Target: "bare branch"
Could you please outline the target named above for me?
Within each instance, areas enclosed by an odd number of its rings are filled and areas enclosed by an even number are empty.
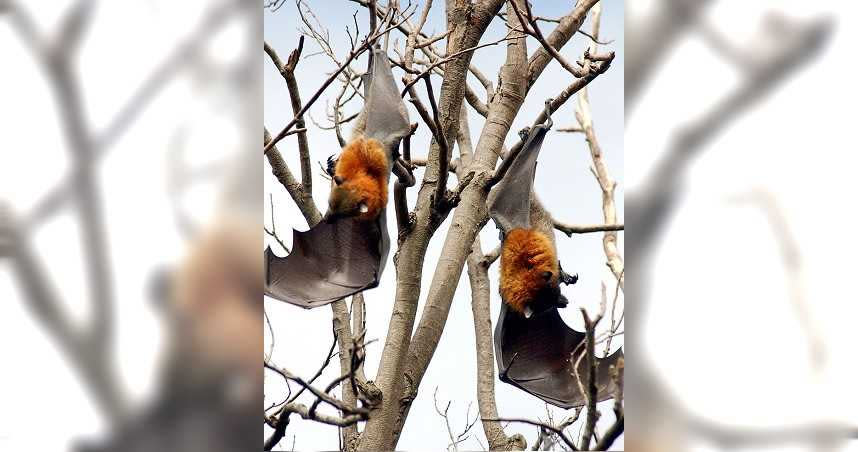
[[[435,68],[450,61],[455,58],[467,53],[472,52],[481,48],[498,45],[503,42],[511,40],[522,39],[522,36],[507,35],[503,38],[487,43],[473,46],[450,54],[445,57],[435,61],[409,83],[405,87],[402,91],[401,96],[405,96],[409,88],[422,79],[428,77]]]
[[[303,190],[308,193],[312,193],[312,167],[308,142],[303,114],[299,114],[301,111],[301,102],[299,89],[297,80],[295,76],[295,70],[303,50],[304,40],[304,36],[300,36],[297,48],[291,52],[285,64],[280,60],[275,51],[266,41],[264,44],[264,49],[284,79],[289,93],[293,113],[297,119],[295,128],[304,130],[297,133],[298,146],[301,165],[301,179]]]
[[[316,206],[311,193],[304,190],[303,186],[294,176],[289,169],[276,147],[272,147],[271,151],[264,153],[272,169],[272,173],[285,188],[301,211],[310,226],[314,225],[320,221],[322,217]],[[270,143],[270,136],[266,128],[264,131],[264,139],[266,143]]]
[[[450,150],[446,137],[444,133],[439,133],[436,137],[438,141],[440,151],[438,155],[439,168],[438,175],[438,179],[436,183],[434,199],[436,210],[440,206],[446,190],[447,171],[449,166]],[[432,110],[433,118],[436,128],[439,132],[442,128],[439,116],[438,109],[435,99],[434,91],[429,77],[424,77],[424,81]]]
[[[622,403],[623,402],[624,380],[624,359],[620,358],[615,366],[611,367],[612,376],[616,389],[614,396],[614,404],[613,408],[615,416],[615,421],[608,429],[595,446],[595,450],[607,450],[619,437],[624,431],[624,411]]]
[[[587,370],[588,374],[587,379],[588,384],[585,393],[587,410],[583,436],[580,445],[580,450],[589,450],[590,442],[594,432],[596,422],[600,415],[596,408],[598,393],[598,389],[596,383],[596,373],[595,340],[594,333],[596,325],[601,318],[601,314],[592,322],[585,309],[580,309],[584,320],[586,337],[585,340],[585,353]],[[577,374],[577,364],[575,367]]]
[[[520,11],[515,2],[511,2],[510,4],[521,23],[527,22],[522,31],[534,37],[542,45],[543,49],[549,53],[560,65],[574,76],[578,78],[583,77],[587,72],[574,66],[565,59],[552,45],[548,43],[538,25],[538,22],[533,15],[531,8],[528,2],[524,3],[525,12]],[[507,24],[508,28],[513,26]]]
[[[283,406],[279,414],[281,419],[286,415],[293,413],[300,415],[304,419],[316,421],[331,425],[343,427],[350,426],[367,419],[365,415],[359,414],[351,414],[341,417],[327,415],[316,412],[311,415],[307,406],[297,403],[291,403]]]
[[[297,123],[299,119],[318,99],[326,89],[349,65],[352,61],[372,46],[376,40],[398,26],[394,24],[380,31],[375,32],[367,37],[360,46],[352,50],[344,61],[335,72],[332,73],[304,105],[290,122],[285,125],[282,129],[264,148],[264,153],[267,154],[274,146],[278,142],[284,138],[289,130]],[[404,22],[413,12],[401,21]]]
[[[554,228],[570,237],[574,234],[578,234],[598,232],[615,231],[620,231],[624,230],[624,224],[605,224],[583,225],[574,225],[560,222],[555,220],[554,223]]]
[[[561,430],[551,425],[541,422],[528,419],[518,418],[503,418],[485,419],[484,417],[483,422],[514,422],[527,424],[536,426],[546,430],[550,431],[560,438],[563,442],[570,450],[575,451],[579,450],[571,439]]]
[[[603,153],[595,134],[587,89],[583,88],[578,94],[578,101],[575,113],[576,119],[584,131],[589,148],[593,165],[592,171],[602,191],[602,205],[604,221],[607,224],[614,224],[618,222],[614,194],[617,183],[611,179],[604,161]],[[624,267],[623,259],[618,250],[616,231],[606,231],[603,238],[603,246],[608,265],[621,287],[624,287],[624,280],[622,276]],[[601,5],[596,5],[593,9],[593,35],[598,37],[601,13]],[[597,54],[597,45],[592,43],[588,53]]]
[[[579,29],[586,17],[587,13],[600,0],[581,0],[577,4],[573,11],[560,19],[560,22],[545,40],[549,46],[559,51]],[[543,46],[535,51],[533,55],[528,59],[527,79],[528,87],[528,91],[532,87],[536,80],[551,60],[552,56],[547,52]]]
[[[483,429],[487,438],[490,450],[521,450],[527,447],[524,437],[519,434],[508,437],[499,423],[485,420],[499,417],[495,399],[495,367],[492,334],[492,323],[490,317],[490,282],[487,271],[488,266],[484,264],[486,258],[482,253],[480,239],[478,235],[473,244],[472,249],[467,261],[468,274],[471,288],[471,304],[475,331],[477,363],[477,395],[479,412],[482,419]]]
[[[264,227],[264,232],[268,235],[275,239],[282,248],[289,254],[290,250],[282,240],[281,240],[276,231],[276,223],[274,217],[273,196],[269,193],[270,204],[271,214],[271,222],[272,226],[270,230]]]

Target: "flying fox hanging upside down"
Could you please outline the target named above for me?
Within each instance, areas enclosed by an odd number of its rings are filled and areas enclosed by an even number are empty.
[[[411,129],[407,111],[400,95],[384,50],[379,47],[374,47],[367,72],[363,77],[365,105],[358,117],[349,144],[344,147],[338,160],[328,159],[328,172],[332,180],[328,210],[322,222],[310,225],[309,231],[293,231],[293,247],[288,256],[279,257],[270,248],[265,251],[265,295],[308,309],[324,305],[351,295],[377,286],[385,266],[390,246],[385,214],[389,176],[396,161],[401,140],[410,134]]]
[[[513,159],[504,177],[488,198],[490,214],[501,231],[502,238],[500,283],[499,287],[502,300],[516,313],[527,318],[552,308],[563,308],[569,303],[561,293],[560,284],[574,284],[578,277],[567,275],[560,266],[553,235],[553,221],[541,206],[532,189],[538,154],[547,131],[553,125],[550,116],[549,103],[546,103],[546,122],[532,129],[525,129],[520,133],[524,142],[518,155],[507,157]]]
[[[533,181],[539,152],[545,137],[552,124],[548,100],[546,104],[545,122],[521,132],[523,143],[519,153],[508,157],[512,159],[504,176],[488,197],[489,212],[501,233],[502,246],[501,251],[500,292],[503,302],[494,331],[494,345],[500,379],[549,403],[566,409],[584,405],[588,396],[579,388],[588,387],[590,378],[586,361],[580,359],[584,352],[585,333],[569,328],[557,310],[569,303],[560,292],[560,284],[573,284],[578,275],[567,275],[559,262],[555,244],[552,217],[541,205],[533,192]],[[609,370],[624,354],[619,350],[607,357],[596,359],[597,402],[610,397],[616,389]],[[583,376],[580,382],[574,377],[575,373]]]

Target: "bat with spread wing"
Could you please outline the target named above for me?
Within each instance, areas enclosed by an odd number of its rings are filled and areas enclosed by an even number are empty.
[[[574,366],[578,363],[577,374],[586,388],[589,383],[585,360],[580,358],[584,352],[585,333],[573,330],[562,319],[557,309],[569,304],[560,291],[560,284],[572,284],[577,281],[577,275],[571,276],[564,272],[557,258],[552,219],[532,192],[538,155],[546,135],[552,124],[546,101],[546,122],[522,132],[523,144],[517,155],[510,153],[511,162],[504,177],[491,192],[488,199],[490,216],[500,230],[502,238],[500,292],[503,302],[494,333],[494,344],[501,381],[511,384],[549,403],[564,408],[585,405],[586,397],[581,393]],[[597,359],[596,384],[600,401],[611,397],[616,388],[608,370],[624,355],[620,349],[604,359]]]
[[[386,222],[387,183],[394,164],[399,156],[399,143],[411,132],[407,110],[400,96],[385,52],[377,47],[372,50],[368,71],[363,77],[365,104],[354,133],[355,137],[343,150],[338,160],[329,162],[332,184],[329,207],[324,219],[306,232],[293,231],[293,250],[286,258],[275,255],[269,247],[265,252],[266,275],[265,295],[305,308],[318,307],[367,289],[377,286],[388,255],[390,244]]]

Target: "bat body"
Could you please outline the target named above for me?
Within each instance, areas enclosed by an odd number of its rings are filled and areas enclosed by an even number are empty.
[[[586,399],[578,384],[575,365],[583,383],[588,384],[585,359],[578,360],[584,352],[585,333],[576,331],[567,326],[556,310],[569,304],[560,289],[560,284],[575,283],[577,276],[566,275],[559,263],[554,240],[553,221],[532,192],[538,155],[546,135],[552,124],[547,111],[547,121],[522,133],[524,142],[518,154],[508,156],[513,159],[500,183],[491,192],[488,199],[490,216],[500,230],[502,239],[500,292],[503,302],[494,333],[495,350],[501,381],[511,384],[549,403],[564,408],[585,405]],[[610,398],[615,388],[608,369],[623,355],[619,349],[610,356],[597,360],[596,384],[599,400]]]
[[[552,306],[561,305],[565,306],[567,302],[560,292],[559,283],[559,265],[554,245],[547,235],[535,229],[515,228],[506,233],[500,258],[501,274],[500,294],[511,310],[528,317],[535,311],[542,311]]]
[[[305,232],[293,231],[293,250],[286,258],[275,255],[269,247],[265,252],[266,272],[265,295],[305,308],[321,306],[373,287],[377,286],[387,258],[390,242],[387,231],[386,216],[387,189],[390,172],[397,158],[400,141],[411,132],[408,114],[397,87],[385,52],[379,48],[373,48],[369,69],[363,80],[366,101],[352,140],[343,150],[337,162],[329,161],[329,167],[333,173],[329,207],[324,220]]]
[[[386,205],[387,201],[387,191],[390,164],[382,144],[378,140],[364,138],[360,136],[347,145],[334,165],[332,177],[333,184],[329,198],[329,207],[324,220],[330,222],[340,217],[355,216],[362,220],[367,221],[377,218]]]

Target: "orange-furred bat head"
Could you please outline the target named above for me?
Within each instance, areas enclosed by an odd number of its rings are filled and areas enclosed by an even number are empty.
[[[332,221],[340,217],[355,216],[362,220],[370,220],[376,218],[387,204],[387,190],[389,170],[386,153],[380,142],[374,139],[366,139],[359,136],[343,149],[334,169],[333,184],[329,198],[329,207],[325,217],[325,221]]]
[[[534,229],[515,228],[509,231],[504,239],[501,257],[500,291],[502,298],[512,310],[528,317],[535,312],[540,312],[553,306],[565,306],[567,300],[560,294],[559,281],[560,271],[555,249],[550,239],[543,233]]]

